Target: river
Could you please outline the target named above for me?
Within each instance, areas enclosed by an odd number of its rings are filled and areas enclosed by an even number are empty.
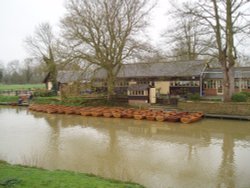
[[[172,187],[176,188],[225,187],[230,188],[243,187],[250,187],[250,121],[207,119],[191,124],[146,121],[142,120],[86,117],[75,115],[67,115],[51,114],[29,111],[25,108],[0,106],[0,159],[13,164],[20,164],[41,167],[48,169],[63,169],[95,174],[105,177],[127,181],[137,182],[149,188],[163,188]]]

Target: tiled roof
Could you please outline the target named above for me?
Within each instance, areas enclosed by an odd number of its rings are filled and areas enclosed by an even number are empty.
[[[206,65],[205,61],[200,61],[196,60],[198,61],[182,61],[174,62],[146,63],[124,64],[121,68],[117,76],[117,78],[132,78],[139,77],[137,78],[146,77],[182,77],[199,76],[203,70]],[[99,78],[102,79],[106,77],[106,71],[103,69],[99,69],[95,74],[95,78]]]
[[[89,80],[90,77],[87,76],[86,73],[85,73],[78,71],[59,71],[57,77],[57,81],[61,83],[67,83],[76,81],[80,81],[83,82]]]
[[[207,68],[204,73],[204,78],[207,79],[222,79],[223,77],[223,73],[221,68]],[[250,78],[250,67],[235,67],[234,70],[234,77],[237,78]]]

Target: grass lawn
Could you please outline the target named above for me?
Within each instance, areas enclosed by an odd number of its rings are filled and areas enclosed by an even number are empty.
[[[5,163],[7,162],[0,161],[0,187],[4,187],[27,188],[45,188],[43,187],[50,188],[92,188],[143,188],[143,186],[136,184],[127,182],[123,182],[115,180],[106,179],[92,175],[67,171],[58,171],[60,170],[52,171],[46,170],[38,168],[19,166],[21,165],[12,165]]]
[[[0,84],[0,90],[21,90],[36,89],[45,89],[45,84],[14,84],[12,85]]]
[[[1,96],[0,94],[0,102],[8,102],[6,103],[17,102],[18,100],[18,96]]]

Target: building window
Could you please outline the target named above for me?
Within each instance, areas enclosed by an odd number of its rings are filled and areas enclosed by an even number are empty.
[[[136,91],[129,91],[129,95],[132,96],[143,96],[147,94],[143,91],[141,90],[140,90]]]
[[[239,87],[239,80],[237,80],[239,79],[235,80],[235,88],[238,89]]]
[[[198,87],[199,85],[199,81],[171,81],[170,84],[170,86],[185,87]]]
[[[208,81],[204,81],[204,83],[203,87],[206,89],[216,89],[216,80],[206,80]]]
[[[115,83],[116,87],[127,87],[128,86],[128,82],[126,81],[118,81]]]
[[[216,80],[208,80],[207,84],[207,88],[214,89],[216,89]]]

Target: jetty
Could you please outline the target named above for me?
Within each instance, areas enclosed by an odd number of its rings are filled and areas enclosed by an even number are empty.
[[[250,120],[250,116],[245,116],[235,115],[219,114],[214,114],[206,113],[204,116],[207,118],[212,118],[223,119],[227,119],[242,120]]]

